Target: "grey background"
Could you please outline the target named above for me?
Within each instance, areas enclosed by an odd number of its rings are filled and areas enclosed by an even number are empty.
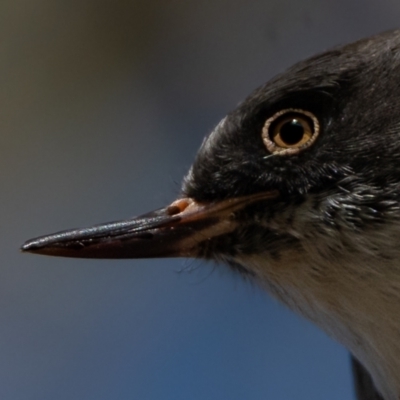
[[[206,133],[250,91],[296,61],[335,45],[399,26],[400,4],[394,0],[359,1],[353,0],[188,1],[2,0],[0,4],[0,177],[1,183],[0,376],[0,398],[4,400],[33,399],[292,399],[353,399],[347,352],[314,327],[295,316],[252,285],[243,281],[225,268],[198,262],[177,260],[145,261],[100,261],[59,259],[20,254],[17,247],[26,239],[58,230],[124,218],[157,208],[175,199],[181,180]]]

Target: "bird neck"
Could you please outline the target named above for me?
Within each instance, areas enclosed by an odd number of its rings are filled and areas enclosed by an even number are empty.
[[[387,234],[387,225],[384,233],[377,231],[370,232],[369,239],[365,232],[358,238],[356,234],[347,238],[355,243],[342,247],[340,253],[332,243],[336,238],[329,237],[324,243],[320,235],[314,241],[310,235],[307,240],[302,240],[301,251],[297,248],[289,249],[283,253],[275,260],[265,254],[238,257],[236,260],[254,273],[271,294],[293,310],[315,323],[331,336],[350,350],[360,361],[370,373],[375,384],[386,400],[400,400],[400,394],[400,260],[400,248],[397,254],[391,254],[398,246],[394,243],[399,234]]]

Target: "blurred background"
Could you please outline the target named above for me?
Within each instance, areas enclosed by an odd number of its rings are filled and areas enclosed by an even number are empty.
[[[1,182],[0,355],[0,396],[1,400],[134,399],[290,399],[354,399],[347,352],[307,322],[293,315],[249,282],[244,282],[225,267],[177,259],[153,261],[98,261],[49,258],[19,253],[18,247],[28,238],[64,229],[130,217],[165,205],[177,196],[181,182],[203,138],[227,112],[256,87],[295,62],[327,48],[399,26],[400,4],[397,0],[267,0],[159,1],[139,0],[121,1],[101,0],[4,0],[0,1],[0,178]]]

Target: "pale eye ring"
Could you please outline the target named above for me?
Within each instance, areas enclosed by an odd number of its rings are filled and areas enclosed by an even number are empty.
[[[262,131],[262,137],[264,144],[269,152],[273,154],[284,155],[296,154],[309,147],[315,142],[319,134],[320,128],[319,121],[313,113],[300,109],[290,108],[279,111],[265,121]]]

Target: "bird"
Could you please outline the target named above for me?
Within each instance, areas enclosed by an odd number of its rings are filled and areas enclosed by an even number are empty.
[[[46,255],[85,258],[143,258],[184,257],[211,260],[224,264],[244,277],[253,280],[286,306],[315,324],[348,349],[351,355],[357,399],[362,400],[400,400],[400,30],[393,30],[331,49],[299,62],[259,87],[223,118],[203,141],[192,165],[183,180],[181,192],[177,199],[165,207],[138,217],[81,229],[73,229],[29,240],[22,247],[22,251]]]

